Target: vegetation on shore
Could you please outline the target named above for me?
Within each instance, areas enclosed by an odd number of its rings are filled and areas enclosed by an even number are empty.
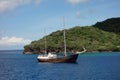
[[[120,51],[120,18],[110,18],[112,19],[108,19],[102,22],[98,22],[94,25],[90,26],[77,26],[73,28],[69,29],[66,30],[66,37],[67,45],[67,49],[68,53],[70,51],[81,51],[84,46],[86,48],[88,52],[95,51]],[[47,43],[47,49],[48,51],[63,52],[64,47],[63,36],[63,30],[59,31],[57,31],[52,33],[48,35],[39,40],[35,41],[32,41],[31,44],[24,46],[24,53],[28,52],[35,53],[42,53],[43,49],[44,51],[45,41],[45,37],[46,37]]]

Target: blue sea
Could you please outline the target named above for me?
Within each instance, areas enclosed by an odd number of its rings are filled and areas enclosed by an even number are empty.
[[[25,55],[27,54],[22,54],[22,50],[13,50],[11,51],[0,51],[0,80],[120,80],[120,52],[108,52],[94,53],[88,53],[80,55],[79,56],[77,62],[77,63],[41,63],[37,61],[37,54]]]

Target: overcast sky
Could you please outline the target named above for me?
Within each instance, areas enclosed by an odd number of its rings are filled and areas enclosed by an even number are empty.
[[[65,16],[66,28],[69,28],[80,25],[81,26],[91,25],[96,23],[98,21],[102,21],[108,18],[116,17],[120,17],[120,0],[0,0],[0,50],[13,49],[23,49],[23,46],[30,43],[31,41],[40,39],[41,38],[45,35],[45,31],[47,35],[48,34],[57,30],[61,30],[64,28],[62,24],[62,17]]]

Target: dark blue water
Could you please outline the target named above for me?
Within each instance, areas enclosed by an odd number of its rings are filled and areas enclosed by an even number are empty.
[[[22,54],[22,51],[0,51],[0,80],[120,80],[120,52],[114,52],[110,53],[106,52],[102,53],[94,53],[79,55],[77,62],[77,64],[57,63],[39,63],[37,60],[37,56],[39,55],[28,55]]]

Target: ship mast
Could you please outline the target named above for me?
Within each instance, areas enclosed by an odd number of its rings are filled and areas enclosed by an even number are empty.
[[[65,24],[65,18],[63,16],[63,20],[64,32],[64,55],[67,56],[66,51],[66,37]]]
[[[44,41],[45,39],[44,45],[45,43],[45,55],[47,52],[47,46],[46,35],[46,31],[44,29],[45,36]]]

